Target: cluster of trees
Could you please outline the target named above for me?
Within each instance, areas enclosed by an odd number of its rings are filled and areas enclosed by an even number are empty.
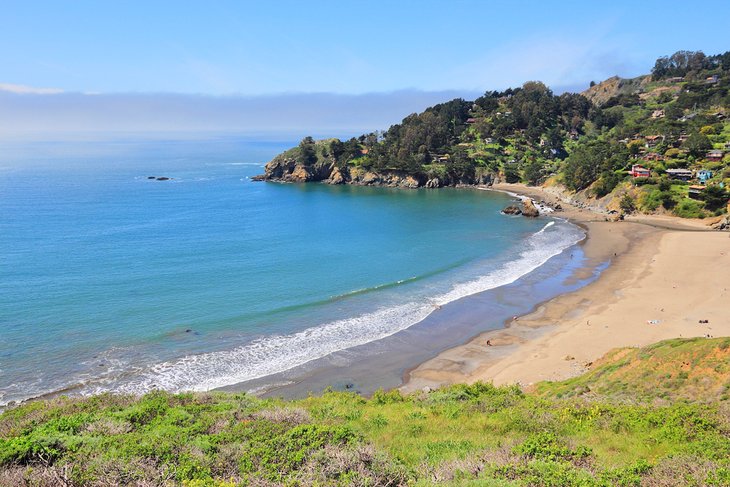
[[[698,51],[681,51],[658,59],[652,71],[655,81],[675,76],[686,76],[681,90],[661,90],[651,97],[639,96],[644,84],[629,79],[621,90],[621,83],[617,95],[598,106],[581,94],[567,93],[556,95],[543,83],[531,81],[518,88],[487,92],[472,102],[460,98],[428,108],[422,113],[410,115],[384,132],[375,132],[345,141],[332,139],[321,154],[332,159],[340,166],[355,163],[375,171],[398,170],[423,176],[444,178],[448,184],[472,182],[478,170],[501,172],[508,182],[522,181],[537,185],[550,175],[559,173],[568,188],[578,191],[590,187],[599,197],[609,193],[626,177],[626,170],[644,147],[643,136],[660,134],[665,137],[650,151],[668,155],[673,163],[699,160],[714,146],[708,135],[718,134],[724,123],[714,114],[715,106],[730,110],[730,52],[709,57]],[[307,164],[317,161],[317,147],[311,138],[305,138],[300,145],[302,159]],[[706,75],[719,73],[719,81],[706,82]],[[724,195],[715,195],[706,207],[712,207]],[[650,116],[658,106],[664,111],[661,117]],[[680,146],[680,134],[689,135]],[[637,133],[641,137],[627,144]],[[668,195],[664,205],[672,205]]]
[[[683,77],[693,73],[698,73],[702,71],[714,70],[719,69],[723,71],[730,71],[730,51],[720,54],[711,56],[707,56],[701,51],[678,51],[670,56],[666,56],[658,58],[652,70],[652,79],[657,80],[672,77]]]
[[[440,155],[452,152],[452,147],[459,143],[460,137],[466,129],[472,104],[460,98],[429,108],[420,114],[411,114],[400,123],[392,126],[383,134],[381,142],[369,148],[369,158],[376,169],[388,168],[418,171],[422,165],[432,162],[434,158]]]
[[[573,190],[580,190],[584,189],[600,179],[600,187],[597,191],[601,197],[613,190],[620,180],[615,171],[625,168],[628,158],[628,150],[626,145],[613,141],[596,139],[577,146],[566,159],[563,168],[563,178],[567,187]]]
[[[517,131],[524,131],[525,140],[536,144],[541,138],[550,142],[558,149],[562,148],[560,131],[579,130],[585,121],[592,106],[591,102],[581,94],[567,93],[557,96],[541,82],[531,81],[524,84],[521,88],[509,89],[503,92],[489,91],[475,101],[474,105],[478,108],[477,114],[481,116],[481,123],[477,126],[480,136],[487,137],[505,138]]]

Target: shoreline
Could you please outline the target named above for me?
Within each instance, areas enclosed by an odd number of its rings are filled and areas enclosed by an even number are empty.
[[[528,386],[542,380],[563,380],[586,372],[593,363],[610,350],[618,347],[643,346],[665,339],[678,337],[730,335],[730,324],[723,314],[723,300],[729,299],[724,278],[730,270],[730,241],[728,233],[712,231],[703,221],[688,221],[665,217],[640,216],[612,222],[612,215],[586,207],[577,207],[558,193],[541,188],[510,184],[499,184],[490,189],[541,200],[552,206],[560,204],[564,210],[552,216],[561,217],[586,229],[586,239],[580,243],[588,259],[597,265],[602,261],[610,263],[595,281],[577,290],[560,295],[539,304],[529,313],[506,321],[502,329],[484,332],[461,345],[444,351],[431,359],[406,372],[400,390],[405,393],[462,382],[489,381],[496,385],[513,384]],[[698,324],[699,319],[709,319],[709,324]]]
[[[581,249],[584,261],[573,268],[570,274],[551,296],[539,295],[533,300],[526,296],[531,308],[523,307],[514,318],[492,321],[500,327],[487,331],[476,329],[454,342],[420,357],[407,366],[396,371],[397,382],[383,382],[384,387],[409,392],[457,383],[488,381],[499,385],[516,383],[525,386],[541,380],[558,380],[572,377],[589,370],[590,365],[611,349],[620,346],[640,346],[667,338],[710,335],[715,336],[730,335],[730,325],[716,302],[712,306],[713,312],[698,319],[711,319],[708,325],[675,327],[660,327],[665,333],[653,333],[649,342],[644,333],[635,340],[614,339],[587,346],[582,341],[586,331],[577,326],[584,317],[596,315],[605,304],[590,296],[596,289],[605,299],[606,289],[632,266],[636,272],[628,280],[635,284],[650,270],[638,264],[652,262],[667,235],[707,237],[698,234],[707,232],[713,241],[712,250],[717,256],[722,249],[730,250],[730,240],[727,232],[712,231],[704,221],[689,221],[666,217],[640,216],[617,221],[607,212],[599,212],[587,207],[578,207],[557,194],[541,188],[510,184],[497,184],[492,187],[478,187],[474,189],[505,193],[518,198],[530,198],[552,207],[561,204],[562,210],[544,216],[566,221],[583,229],[586,237],[575,245]],[[351,389],[350,376],[341,377],[331,373],[333,365],[325,358],[277,374],[213,389],[225,391],[243,391],[256,384],[262,386],[253,394],[267,396],[290,395],[295,396],[306,395],[302,384],[321,372],[324,377],[316,379],[336,388]],[[486,321],[478,317],[480,313],[489,320],[491,309],[472,309],[481,293],[452,302],[456,312],[477,317],[476,322]],[[728,275],[730,268],[725,251],[723,263],[714,274]],[[454,313],[450,312],[435,321],[447,328]],[[314,362],[325,363],[324,372],[308,370]],[[348,350],[337,353],[334,361],[347,362]],[[57,396],[63,391],[55,391],[22,402]],[[565,283],[584,281],[589,282],[571,290]],[[290,370],[304,369],[298,377],[289,377]],[[374,361],[383,360],[387,351],[381,349]],[[617,286],[610,292],[619,297],[623,287]],[[430,324],[426,330],[416,331],[422,335],[434,329]],[[722,288],[721,299],[727,299],[727,289]],[[626,332],[620,330],[617,334],[625,338]],[[584,319],[586,323],[602,317]],[[397,359],[384,360],[395,365]]]

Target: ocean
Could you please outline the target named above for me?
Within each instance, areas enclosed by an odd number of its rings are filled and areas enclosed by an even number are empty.
[[[49,393],[87,394],[105,391],[141,393],[154,389],[203,391],[273,376],[356,348],[385,342],[465,297],[518,285],[523,290],[552,278],[558,284],[511,307],[494,295],[502,314],[489,315],[482,327],[500,327],[505,314],[529,308],[546,296],[560,291],[583,230],[557,218],[531,219],[501,215],[500,210],[514,199],[510,195],[473,189],[406,190],[313,184],[301,185],[251,182],[269,159],[296,141],[265,141],[231,135],[190,140],[122,138],[104,140],[0,143],[0,406]],[[462,334],[441,322],[439,333],[456,338]],[[357,358],[346,365],[357,369]]]

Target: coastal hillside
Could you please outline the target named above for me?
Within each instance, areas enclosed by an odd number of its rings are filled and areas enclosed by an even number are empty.
[[[615,351],[584,376],[566,382],[538,384],[536,393],[524,393],[516,386],[498,388],[488,384],[461,385],[404,396],[397,391],[378,392],[368,399],[351,392],[330,392],[300,400],[259,399],[245,394],[208,393],[175,395],[158,391],[139,397],[106,394],[84,398],[60,398],[26,403],[0,414],[0,485],[186,485],[190,486],[279,485],[590,485],[728,485],[730,481],[730,420],[728,400],[727,338],[672,340],[641,349]],[[685,373],[688,361],[693,372]]]
[[[614,77],[592,86],[582,93],[556,94],[537,80],[503,91],[490,91],[473,101],[457,99],[431,107],[419,114],[411,114],[389,129],[342,141],[335,139],[316,141],[308,136],[296,147],[270,160],[259,180],[295,182],[321,181],[332,184],[379,185],[410,188],[486,184],[496,181],[558,186],[583,198],[612,201],[610,209],[621,212],[663,213],[700,218],[726,214],[730,173],[730,52],[709,56],[701,52],[681,51],[657,60],[650,74],[632,79]]]
[[[631,79],[622,78],[614,76],[599,83],[591,82],[591,86],[581,94],[591,101],[594,105],[599,106],[603,105],[613,98],[622,95],[632,95],[637,92],[642,92],[652,80],[652,75],[646,75]]]
[[[730,400],[730,338],[712,339],[695,338],[668,340],[642,348],[616,349],[591,366],[590,371],[580,376],[561,382],[539,384],[536,389],[540,394],[550,397],[574,397],[599,398],[614,401],[663,403],[677,402],[710,403]]]

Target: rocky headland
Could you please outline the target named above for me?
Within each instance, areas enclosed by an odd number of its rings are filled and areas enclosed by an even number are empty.
[[[470,175],[461,175],[457,177],[447,174],[437,176],[425,173],[410,173],[404,170],[394,169],[375,170],[367,167],[350,164],[339,164],[336,158],[327,153],[326,141],[317,141],[316,146],[316,154],[307,158],[298,146],[277,156],[265,165],[264,174],[253,177],[254,181],[273,181],[293,183],[318,182],[335,185],[344,184],[406,188],[437,188],[442,187],[488,185],[499,182],[496,175],[490,172],[476,172]]]

